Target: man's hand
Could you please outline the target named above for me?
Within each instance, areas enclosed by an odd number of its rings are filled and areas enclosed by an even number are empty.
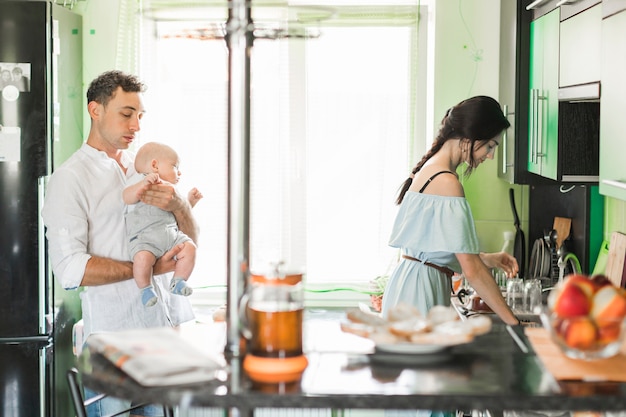
[[[140,200],[144,203],[157,207],[166,211],[173,212],[183,209],[188,203],[177,193],[175,188],[172,184],[166,183],[159,184],[154,184],[150,185],[144,189],[140,196]]]
[[[175,187],[171,184],[166,182],[156,185],[150,185],[143,193],[140,199],[144,203],[152,205],[163,210],[171,212],[175,216],[179,229],[194,241],[197,246],[198,240],[198,227],[191,211],[191,206],[188,200],[180,196],[177,192]]]
[[[174,270],[177,262],[176,257],[181,251],[184,247],[183,243],[175,246],[158,259],[157,260],[153,268],[154,275],[158,275],[170,272]]]

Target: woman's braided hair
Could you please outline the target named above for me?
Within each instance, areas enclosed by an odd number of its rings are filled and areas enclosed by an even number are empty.
[[[430,149],[422,158],[412,170],[412,175],[404,181],[400,188],[396,204],[401,203],[412,182],[413,177],[431,157],[439,151],[448,139],[467,139],[469,143],[469,163],[463,175],[469,176],[477,164],[474,158],[474,143],[481,142],[479,147],[483,146],[511,125],[503,113],[498,102],[493,98],[486,96],[475,96],[459,103],[447,111],[441,123],[440,129]]]

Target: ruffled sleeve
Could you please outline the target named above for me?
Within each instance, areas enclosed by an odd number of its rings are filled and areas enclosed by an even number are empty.
[[[473,218],[469,205],[464,197],[449,197],[411,192],[407,192],[399,209],[393,228],[389,244],[393,247],[401,247],[408,248],[414,253],[425,252],[479,253],[479,246]]]

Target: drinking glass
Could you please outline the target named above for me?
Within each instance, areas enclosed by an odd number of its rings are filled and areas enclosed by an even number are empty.
[[[509,307],[515,312],[519,312],[523,310],[524,306],[523,304],[524,286],[523,280],[520,278],[510,278],[507,282],[507,288],[506,301]]]
[[[537,313],[540,311],[542,304],[542,288],[540,279],[532,278],[534,279],[528,279],[524,284],[524,311],[531,313]]]

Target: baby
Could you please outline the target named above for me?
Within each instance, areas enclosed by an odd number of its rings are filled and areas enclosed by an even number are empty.
[[[133,261],[133,275],[138,287],[142,290],[141,299],[146,308],[155,305],[158,298],[151,281],[154,264],[159,257],[176,245],[184,243],[184,247],[178,255],[173,277],[170,284],[170,291],[174,294],[188,296],[194,291],[186,283],[192,272],[195,264],[196,246],[190,238],[179,230],[174,214],[144,203],[139,200],[139,193],[149,184],[178,183],[180,175],[178,154],[171,147],[151,141],[142,146],[136,154],[135,167],[137,174],[130,179],[131,184],[123,192],[123,198],[127,208],[125,217],[130,256]],[[187,196],[192,207],[204,196],[194,187]]]

